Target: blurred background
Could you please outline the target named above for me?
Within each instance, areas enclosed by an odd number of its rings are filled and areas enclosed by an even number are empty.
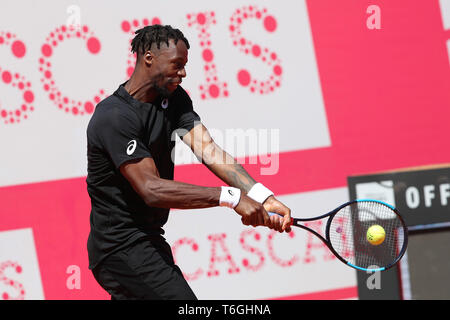
[[[243,225],[235,212],[221,207],[201,210],[173,210],[164,229],[177,261],[199,299],[450,299],[450,259],[448,253],[450,210],[450,151],[448,126],[450,115],[450,0],[383,1],[379,0],[224,1],[182,0],[113,2],[104,0],[66,1],[3,0],[0,5],[0,272],[0,299],[109,299],[88,270],[86,243],[89,230],[90,201],[86,189],[86,127],[97,103],[114,92],[133,72],[135,58],[130,52],[130,42],[136,30],[150,24],[169,24],[183,31],[191,45],[184,88],[190,93],[196,111],[219,145],[236,157],[255,179],[270,188],[292,211],[292,217],[311,217],[327,212],[353,198],[376,198],[397,206],[410,228],[410,242],[407,253],[398,266],[382,274],[369,274],[346,267],[317,239],[300,229],[285,235]],[[179,139],[174,154],[176,180],[207,186],[219,186],[223,184],[193,157]],[[320,230],[325,225],[315,221],[309,226]]]

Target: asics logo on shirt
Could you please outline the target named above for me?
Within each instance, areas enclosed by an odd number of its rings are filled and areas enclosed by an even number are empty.
[[[137,144],[136,140],[131,140],[128,144],[127,150],[126,150],[128,155],[132,155],[134,152],[136,148]]]
[[[164,99],[161,103],[161,107],[164,109],[166,109],[168,106],[168,99]]]

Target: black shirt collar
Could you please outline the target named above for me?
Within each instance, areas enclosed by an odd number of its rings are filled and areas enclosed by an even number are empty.
[[[126,101],[126,102],[134,107],[140,107],[143,105],[152,105],[161,108],[162,100],[163,100],[161,96],[157,97],[154,102],[150,103],[145,103],[135,99],[129,93],[124,87],[127,82],[123,82],[119,87],[114,93],[116,95]]]

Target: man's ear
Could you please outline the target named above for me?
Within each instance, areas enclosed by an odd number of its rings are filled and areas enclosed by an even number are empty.
[[[154,56],[152,52],[150,51],[146,51],[143,56],[144,62],[147,65],[151,65],[153,62]]]

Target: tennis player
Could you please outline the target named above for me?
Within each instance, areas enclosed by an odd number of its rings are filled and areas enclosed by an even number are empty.
[[[185,66],[188,61],[189,43],[180,30],[168,26],[154,25],[138,30],[131,44],[133,53],[137,54],[136,66],[132,76],[111,95],[98,104],[87,128],[88,163],[87,189],[91,199],[90,230],[87,246],[89,258],[89,267],[98,283],[115,299],[197,299],[178,267],[174,262],[170,246],[163,237],[164,232],[162,228],[167,221],[170,208],[190,209],[223,206],[229,207],[239,214],[244,225],[263,226],[282,232],[290,232],[290,209],[276,199],[270,190],[256,181],[228,154],[215,143],[195,112],[190,97],[180,85],[186,75]],[[170,156],[175,145],[172,132],[176,132],[180,137],[213,173],[227,184],[222,187],[205,187],[174,181],[174,164]],[[267,210],[279,213],[282,217],[268,215]]]

